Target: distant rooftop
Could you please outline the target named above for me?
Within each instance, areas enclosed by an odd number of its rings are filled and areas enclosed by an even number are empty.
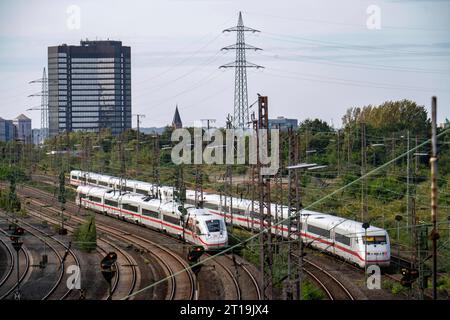
[[[85,39],[87,40],[81,40],[80,43],[81,46],[88,46],[105,45],[122,45],[122,41],[110,40],[91,40]]]
[[[15,120],[31,120],[31,119],[24,115],[25,114],[21,114],[14,119]]]

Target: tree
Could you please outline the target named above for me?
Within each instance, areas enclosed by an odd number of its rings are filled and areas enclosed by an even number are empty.
[[[430,131],[430,121],[426,110],[424,106],[420,106],[412,101],[404,99],[400,101],[387,101],[378,106],[369,105],[361,108],[349,108],[342,119],[344,127],[350,126],[353,127],[359,123],[365,122],[368,128],[380,133],[397,132],[405,130],[411,130],[411,133],[415,135],[428,135]]]
[[[95,250],[97,245],[96,240],[97,239],[96,232],[95,215],[91,215],[85,222],[76,229],[73,236],[80,249],[89,252]]]
[[[12,211],[13,212],[19,212],[21,208],[21,203],[17,196],[16,191],[16,178],[14,174],[10,174],[10,183],[8,199],[8,210]]]

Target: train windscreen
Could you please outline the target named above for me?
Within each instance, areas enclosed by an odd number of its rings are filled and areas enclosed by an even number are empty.
[[[386,244],[386,236],[366,236],[368,237],[363,236],[362,239],[363,237],[364,244]]]
[[[220,220],[216,219],[212,220],[206,220],[206,224],[209,232],[219,232],[223,229],[221,229],[221,225]]]

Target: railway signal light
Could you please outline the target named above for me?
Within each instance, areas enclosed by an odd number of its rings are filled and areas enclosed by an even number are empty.
[[[201,256],[204,254],[204,250],[203,246],[193,246],[189,252],[187,258],[187,259],[190,264],[196,264]]]
[[[107,282],[111,285],[111,281],[114,276],[116,272],[115,268],[112,266],[116,263],[117,259],[117,254],[114,252],[110,252],[102,259],[101,264],[101,270],[102,274]]]
[[[403,268],[401,271],[402,277],[400,281],[401,285],[409,288],[411,287],[413,282],[419,277],[419,272],[417,269],[413,269]]]
[[[117,254],[114,252],[110,252],[102,259],[101,264],[101,270],[102,274],[107,282],[108,282],[108,290],[109,294],[108,296],[108,300],[111,300],[112,296],[112,288],[111,281],[113,277],[114,277],[116,273],[116,269],[114,265],[116,263],[117,259]]]
[[[18,243],[21,238],[22,237],[24,233],[24,229],[20,227],[16,227],[13,232],[10,236],[11,241]]]

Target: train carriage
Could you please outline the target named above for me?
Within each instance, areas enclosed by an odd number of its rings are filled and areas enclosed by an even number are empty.
[[[211,214],[208,210],[191,207],[186,207],[186,217],[182,219],[182,214],[179,210],[179,204],[171,200],[167,201],[163,201],[147,195],[143,195],[127,192],[120,192],[114,189],[80,185],[77,188],[76,204],[97,212],[108,214],[127,221],[150,227],[180,238],[184,238],[188,242],[198,245],[202,245],[206,250],[217,249],[228,246],[228,237],[226,227],[223,219]]]
[[[328,252],[357,265],[363,268],[366,264],[376,264],[382,266],[388,266],[390,262],[390,240],[386,230],[372,226],[367,229],[367,235],[362,227],[362,223],[328,214],[306,210],[301,210],[301,227],[300,233],[305,243],[312,247]],[[260,229],[261,219],[258,201],[253,202],[249,200],[235,197],[231,197],[203,192],[204,206],[209,212],[229,223],[248,229]],[[141,194],[146,194],[160,202],[169,203],[173,198],[173,188],[165,186],[158,187],[150,183],[133,180],[125,180],[126,190]],[[288,219],[288,207],[272,203],[270,207],[272,227],[271,232],[278,236],[287,237],[289,225]],[[120,179],[105,175],[100,175],[78,171],[71,171],[71,183],[75,186],[80,185],[80,179],[85,179],[85,184],[96,185],[107,182],[109,187],[113,187],[110,181],[114,181],[114,187],[118,190]],[[186,203],[195,204],[195,192],[191,190],[186,190]],[[159,218],[161,222],[161,229],[169,232],[169,228],[163,224],[171,222],[163,220],[171,218],[163,216]],[[298,235],[296,226],[291,226],[291,237],[295,239]],[[72,172],[76,179],[72,183]],[[263,225],[267,226],[267,220]]]

